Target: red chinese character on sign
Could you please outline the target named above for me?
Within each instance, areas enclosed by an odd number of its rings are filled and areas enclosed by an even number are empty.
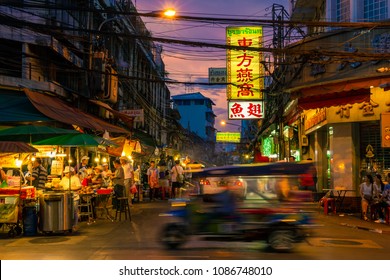
[[[249,68],[242,69],[242,68],[238,70],[237,71],[237,82],[245,82],[252,81],[253,76],[252,75],[251,71],[254,71],[251,69],[247,69]]]
[[[243,110],[242,106],[240,104],[236,103],[234,104],[233,104],[231,108],[231,112],[230,117],[236,117],[234,118],[241,117],[241,118],[245,117],[243,113],[242,115]]]
[[[237,97],[243,96],[254,96],[254,94],[252,90],[250,89],[254,87],[254,85],[253,84],[249,84],[245,83],[243,84],[238,86],[239,88],[239,90],[237,92]]]
[[[247,55],[246,53],[242,53],[244,54],[236,57],[241,59],[241,62],[236,66],[242,66],[247,67],[251,65],[251,62],[254,57],[254,56]],[[243,63],[246,62],[245,64]]]
[[[252,45],[252,39],[249,39],[249,40],[244,37],[242,39],[238,40],[238,45],[242,47],[248,47]]]
[[[247,109],[249,110],[247,111],[249,116],[252,116],[259,117],[259,118],[263,116],[262,108],[261,104],[256,104],[250,103]]]

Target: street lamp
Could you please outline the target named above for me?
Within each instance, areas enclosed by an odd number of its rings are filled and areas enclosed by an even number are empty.
[[[237,126],[239,131],[240,130],[242,129],[242,126],[234,123],[227,122],[223,120],[219,123],[223,126],[229,125],[233,126]]]
[[[140,16],[147,16],[145,15],[160,17],[171,18],[175,17],[176,13],[176,12],[174,9],[170,8],[169,9],[163,10],[159,10],[150,12],[146,14],[140,13],[137,14]],[[118,16],[110,18],[107,19],[102,22],[101,23],[98,28],[98,32],[100,31],[104,24],[111,21],[120,20],[120,19],[128,17],[127,15]]]

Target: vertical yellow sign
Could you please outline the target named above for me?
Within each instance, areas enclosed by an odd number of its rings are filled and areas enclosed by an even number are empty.
[[[261,26],[254,27],[228,27],[226,30],[227,46],[237,46],[241,49],[227,49],[227,100],[256,100],[263,99],[264,77],[264,68],[261,63],[262,59],[262,52],[251,49],[262,47],[262,41],[263,35]],[[250,50],[245,48],[251,48]]]

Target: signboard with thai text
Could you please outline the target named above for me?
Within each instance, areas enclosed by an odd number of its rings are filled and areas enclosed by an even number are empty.
[[[241,136],[240,132],[217,132],[216,135],[216,142],[221,142],[236,143],[240,143]]]
[[[257,100],[252,100],[254,101],[229,101],[228,104],[228,119],[232,120],[235,119],[240,119],[238,120],[247,119],[260,119],[264,118],[264,102],[261,100],[255,101]]]
[[[245,48],[258,48],[262,47],[262,39],[263,35],[261,26],[255,26],[253,27],[227,27],[226,31],[227,45],[230,46],[237,46],[241,49],[227,49],[227,80],[228,84],[227,89],[227,98],[228,100],[232,99],[255,100],[263,99],[264,77],[264,68],[260,63],[262,60],[262,52],[251,50]]]

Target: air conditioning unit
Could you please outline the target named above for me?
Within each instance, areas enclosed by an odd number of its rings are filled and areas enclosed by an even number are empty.
[[[93,72],[92,77],[93,75],[93,81],[91,85],[92,87],[93,85],[93,90],[95,94],[99,94],[105,90],[105,81],[106,83],[105,74],[105,53],[103,52],[96,52],[94,53],[93,66]]]
[[[111,103],[116,103],[118,99],[118,78],[117,73],[114,69],[110,67],[106,67],[106,71],[105,78],[106,78],[105,83],[105,88],[103,96],[102,95],[103,99]]]

